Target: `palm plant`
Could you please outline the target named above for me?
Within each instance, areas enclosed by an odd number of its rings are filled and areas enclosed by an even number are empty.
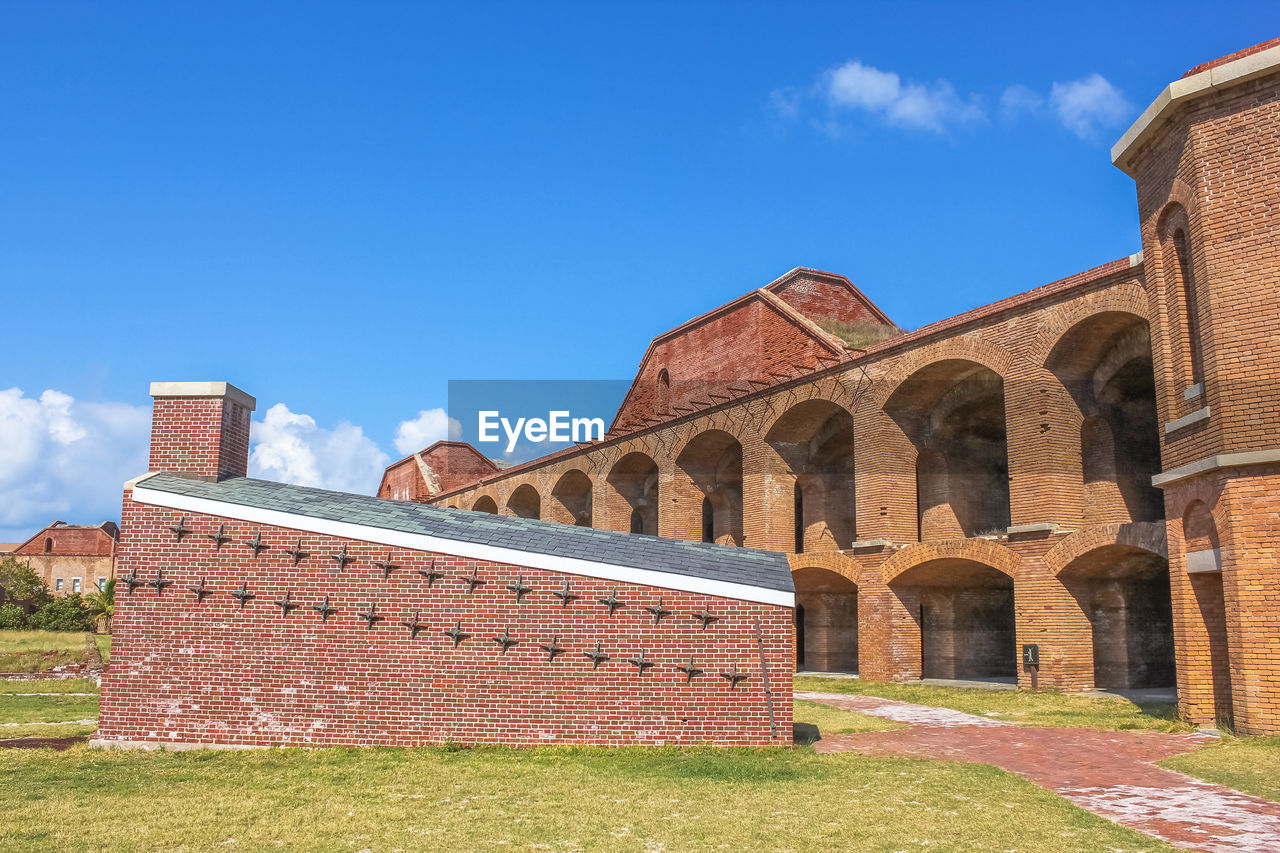
[[[90,619],[96,627],[102,627],[107,634],[111,634],[111,623],[114,612],[114,597],[115,579],[109,579],[102,589],[88,594],[84,599]]]

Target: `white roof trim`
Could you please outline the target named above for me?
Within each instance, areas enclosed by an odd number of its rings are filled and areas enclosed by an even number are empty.
[[[211,515],[421,551],[430,551],[563,573],[597,578],[785,607],[794,607],[794,593],[724,581],[499,547],[358,524],[315,518],[297,514],[154,490],[138,485],[133,488],[132,500],[139,503]]]
[[[1170,83],[1117,142],[1111,150],[1113,164],[1131,176],[1130,163],[1133,153],[1151,138],[1173,111],[1186,102],[1215,90],[1231,87],[1280,70],[1280,45],[1245,56]]]
[[[151,382],[150,387],[150,397],[205,397],[226,398],[252,411],[256,409],[256,399],[242,390],[227,382]]]

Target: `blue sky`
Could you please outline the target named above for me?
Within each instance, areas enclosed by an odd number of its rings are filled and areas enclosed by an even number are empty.
[[[0,281],[6,294],[8,355],[0,366],[0,539],[21,538],[47,520],[94,521],[117,514],[119,481],[144,468],[149,380],[228,379],[259,398],[255,470],[271,477],[370,490],[384,461],[442,432],[448,379],[629,378],[652,336],[801,264],[845,273],[902,326],[912,328],[1138,250],[1133,183],[1109,164],[1108,147],[1162,87],[1192,65],[1277,35],[1280,10],[1274,3],[1144,4],[466,3],[57,4],[10,2],[0,8]]]

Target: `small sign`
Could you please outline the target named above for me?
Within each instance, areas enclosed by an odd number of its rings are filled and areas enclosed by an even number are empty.
[[[1024,667],[1038,667],[1039,663],[1038,644],[1024,644],[1022,651],[1022,660]]]

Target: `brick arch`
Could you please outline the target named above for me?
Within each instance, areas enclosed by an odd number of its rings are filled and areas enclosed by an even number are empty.
[[[790,569],[793,573],[803,569],[812,568],[823,569],[840,575],[858,587],[862,586],[862,567],[855,561],[843,553],[838,551],[796,554],[789,554]]]
[[[882,578],[886,585],[891,584],[906,572],[923,564],[943,559],[959,559],[987,565],[1016,580],[1021,558],[1017,553],[1002,545],[985,539],[956,539],[933,543],[916,543],[901,549],[881,565]]]
[[[1076,559],[1100,548],[1117,545],[1135,548],[1167,559],[1168,555],[1165,526],[1163,522],[1133,522],[1105,525],[1069,535],[1046,552],[1043,558],[1045,564],[1054,575],[1058,576]]]
[[[960,337],[937,342],[906,354],[901,359],[877,384],[874,395],[876,406],[882,408],[897,389],[922,369],[939,362],[958,360],[970,361],[988,368],[1003,379],[1009,374],[1014,359],[1013,352],[992,342],[970,337]]]
[[[1066,334],[1079,324],[1094,316],[1105,313],[1126,313],[1149,322],[1150,306],[1146,292],[1138,283],[1133,282],[1091,294],[1083,299],[1057,306],[1045,314],[1040,331],[1027,351],[1027,359],[1039,365],[1046,365],[1054,349]]]

